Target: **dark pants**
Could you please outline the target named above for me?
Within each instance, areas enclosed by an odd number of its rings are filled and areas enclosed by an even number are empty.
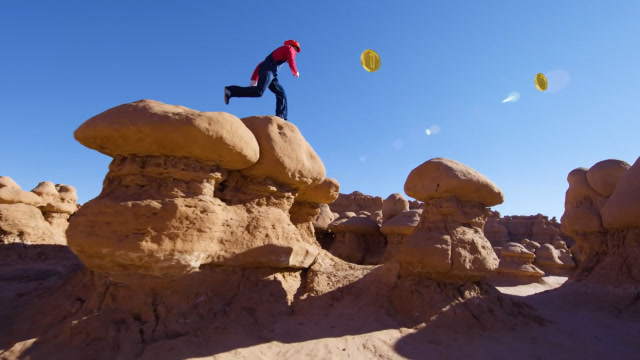
[[[263,63],[259,69],[259,77],[257,86],[242,87],[238,86],[227,86],[226,88],[229,90],[231,98],[236,97],[261,97],[267,88],[275,94],[276,98],[276,115],[282,119],[287,120],[287,104],[286,95],[284,89],[280,84],[277,78],[277,68],[275,64]]]

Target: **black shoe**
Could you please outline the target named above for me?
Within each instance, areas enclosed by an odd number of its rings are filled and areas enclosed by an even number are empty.
[[[229,90],[228,90],[226,86],[224,89],[224,98],[225,104],[229,104],[230,95],[231,95]]]

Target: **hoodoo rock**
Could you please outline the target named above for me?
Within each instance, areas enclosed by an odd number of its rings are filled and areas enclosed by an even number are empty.
[[[506,243],[501,249],[501,257],[498,269],[496,271],[497,273],[508,276],[512,276],[530,282],[538,281],[545,273],[533,264],[535,256],[535,254],[527,249],[523,245],[516,243]]]
[[[142,100],[108,110],[88,120],[75,133],[76,139],[86,146],[113,157],[101,194],[83,206],[72,219],[67,233],[70,247],[89,268],[114,276],[137,274],[160,276],[177,276],[195,271],[203,264],[243,267],[301,268],[309,266],[320,250],[310,222],[311,233],[301,231],[291,220],[290,211],[300,189],[319,184],[325,179],[324,166],[294,125],[274,117],[254,117],[241,120],[228,113],[202,112],[149,100]]]
[[[579,168],[571,171],[568,176],[569,187],[565,199],[565,211],[562,218],[563,231],[575,237],[578,249],[571,248],[571,253],[578,257],[578,268],[569,280],[574,283],[598,284],[598,286],[640,289],[640,219],[640,158],[627,169],[627,163],[617,160],[606,160],[593,165],[591,169]]]
[[[502,203],[503,193],[488,178],[465,165],[452,160],[436,158],[424,163],[413,170],[409,175],[405,184],[405,192],[419,200],[424,202],[423,212],[419,223],[414,231],[399,250],[396,260],[404,267],[426,274],[436,279],[452,280],[459,279],[482,279],[498,267],[498,260],[489,241],[484,237],[483,228],[490,210],[486,207]]]

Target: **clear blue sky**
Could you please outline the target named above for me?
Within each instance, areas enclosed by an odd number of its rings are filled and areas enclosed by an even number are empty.
[[[5,1],[0,12],[0,100],[2,104],[0,154],[0,175],[9,175],[28,191],[44,180],[76,186],[82,203],[98,196],[111,159],[74,141],[73,132],[83,121],[111,107],[145,98],[205,111],[226,111],[240,117],[275,113],[275,97],[268,91],[261,99],[233,99],[228,107],[223,102],[224,85],[247,85],[255,65],[286,39],[297,39],[303,50],[298,56],[299,80],[284,67],[278,75],[289,96],[290,120],[295,123],[324,162],[328,175],[340,181],[342,193],[359,192],[385,197],[394,192],[401,192],[410,170],[432,157],[446,157],[465,163],[490,178],[505,192],[505,203],[494,208],[504,215],[530,214],[563,215],[567,172],[611,157],[633,163],[640,154],[640,1],[341,1]],[[367,73],[358,59],[365,48],[377,51],[383,64],[378,72]],[[553,74],[548,92],[537,91],[532,80],[537,72]],[[502,103],[511,91],[520,93],[518,102]],[[438,124],[440,132],[427,137],[425,129]]]

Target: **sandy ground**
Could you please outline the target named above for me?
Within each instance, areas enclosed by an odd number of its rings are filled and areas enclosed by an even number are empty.
[[[513,295],[524,297],[560,287],[567,279],[567,277],[557,276],[544,276],[539,283],[523,284],[511,284],[507,285],[495,284],[497,289],[504,294]]]
[[[444,329],[436,325],[423,325],[412,328],[399,327],[394,319],[371,308],[359,308],[344,300],[338,308],[319,308],[306,313],[304,317],[294,315],[276,319],[269,328],[250,328],[243,319],[231,319],[223,324],[184,336],[147,345],[138,359],[402,359],[612,359],[637,359],[640,349],[640,293],[606,291],[564,283],[567,278],[550,276],[539,283],[525,285],[497,286],[501,292],[532,307],[545,322],[541,325],[531,325],[501,329],[483,330],[479,328]],[[20,309],[20,302],[35,298],[62,283],[65,273],[77,272],[78,264],[63,256],[55,262],[38,261],[21,265],[11,262],[0,263],[0,323],[5,324],[7,314]],[[25,339],[8,349],[0,349],[0,359],[57,359],[57,354],[29,356],[28,349],[38,339]]]

